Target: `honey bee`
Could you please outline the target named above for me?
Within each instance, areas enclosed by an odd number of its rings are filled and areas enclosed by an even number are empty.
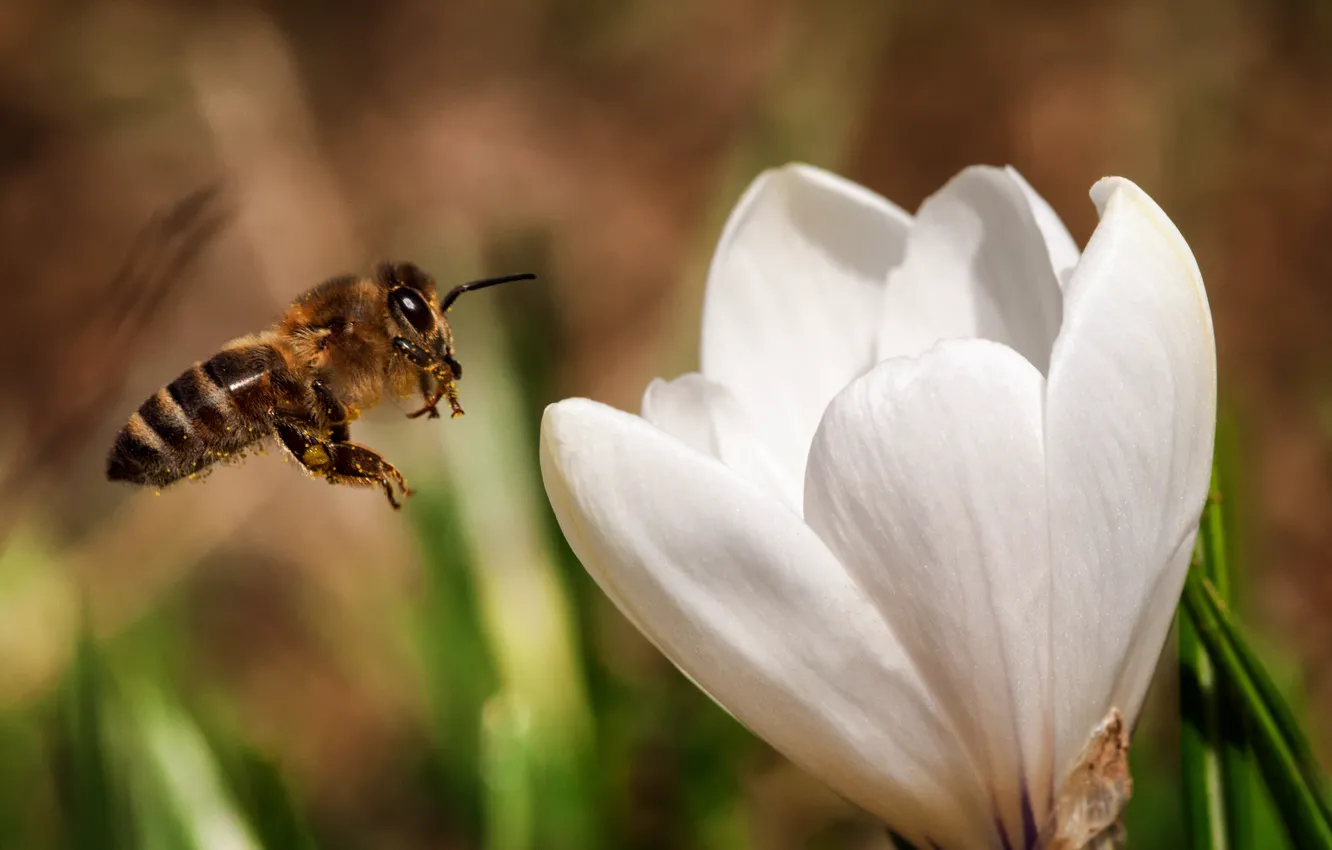
[[[462,293],[509,282],[536,278],[531,273],[485,279],[459,285],[439,298],[434,280],[412,263],[383,263],[370,275],[332,278],[299,296],[272,329],[230,342],[208,360],[195,364],[143,403],[117,435],[107,461],[107,479],[161,487],[198,474],[217,462],[231,458],[270,436],[309,473],[336,485],[381,487],[394,509],[401,507],[394,488],[405,498],[411,494],[401,473],[377,452],[350,441],[349,423],[389,392],[404,397],[420,391],[425,405],[407,416],[439,418],[438,404],[446,399],[455,417],[463,415],[455,383],[462,374],[445,314]]]

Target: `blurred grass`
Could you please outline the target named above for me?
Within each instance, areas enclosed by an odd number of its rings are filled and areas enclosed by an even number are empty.
[[[424,585],[418,617],[424,667],[422,671],[432,714],[432,757],[440,775],[445,802],[463,834],[477,842],[482,834],[482,790],[477,780],[481,765],[479,709],[498,686],[493,658],[485,642],[477,639],[483,630],[474,587],[469,577],[472,564],[459,519],[446,489],[422,489],[410,512],[423,553]]]

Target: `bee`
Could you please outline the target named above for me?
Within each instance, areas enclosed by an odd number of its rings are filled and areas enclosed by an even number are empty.
[[[233,458],[271,436],[309,473],[336,485],[380,487],[395,510],[411,493],[401,473],[378,453],[350,440],[349,423],[390,393],[406,397],[419,390],[425,404],[407,417],[439,418],[438,404],[446,399],[455,418],[463,414],[455,384],[462,376],[446,314],[462,293],[536,276],[528,273],[479,280],[457,286],[439,299],[435,281],[413,263],[383,263],[370,275],[332,278],[299,296],[270,330],[231,341],[208,360],[195,364],[144,402],[118,433],[107,460],[107,479],[161,487],[203,472],[217,462]]]

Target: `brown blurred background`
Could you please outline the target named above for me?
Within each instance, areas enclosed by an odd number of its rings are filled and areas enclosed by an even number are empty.
[[[420,477],[442,463],[464,495],[486,474],[448,448],[494,429],[528,440],[542,401],[582,394],[632,410],[650,378],[694,369],[705,264],[729,206],[758,169],[799,159],[839,170],[911,210],[968,163],[1013,164],[1054,205],[1082,244],[1096,222],[1086,191],[1103,174],[1127,175],[1154,196],[1178,224],[1199,257],[1217,325],[1223,400],[1241,435],[1246,550],[1245,616],[1289,664],[1328,756],[1332,685],[1332,4],[1316,0],[938,2],[745,0],[488,0],[176,2],[3,0],[0,24],[0,469],[19,470],[2,496],[3,526],[51,551],[67,587],[14,596],[0,632],[0,702],[20,707],[42,697],[62,672],[82,602],[100,635],[115,636],[170,600],[196,689],[222,691],[249,737],[276,757],[316,819],[380,847],[445,847],[417,793],[383,779],[424,712],[401,636],[382,616],[383,600],[410,597],[419,585],[413,531],[372,496],[315,485],[270,455],[158,497],[105,484],[102,459],[112,436],[138,401],[226,340],[264,326],[302,288],[385,257],[417,259],[443,278],[534,269],[541,287],[456,309],[463,362],[493,325],[515,340],[509,352],[467,369],[465,426],[373,417],[359,437]],[[149,216],[200,185],[221,178],[235,219],[161,304],[125,322],[107,313],[111,276]],[[671,674],[614,614],[593,600],[596,664],[636,676]],[[536,398],[516,389],[509,423],[482,386],[523,356],[536,357],[546,380]],[[608,846],[689,846],[647,813]],[[750,796],[815,799],[821,792],[772,778]],[[787,846],[772,818],[758,817],[755,846]],[[676,791],[648,775],[645,813]],[[540,493],[530,478],[521,497],[540,512]]]

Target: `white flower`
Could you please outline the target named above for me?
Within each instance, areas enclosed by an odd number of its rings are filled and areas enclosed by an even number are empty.
[[[1092,187],[1101,222],[1082,255],[1051,208],[1011,169],[969,168],[924,203],[915,219],[871,192],[815,168],[790,166],[759,176],[729,219],[710,272],[702,333],[701,373],[649,386],[640,418],[579,398],[550,406],[542,423],[541,461],[545,484],[561,527],[585,567],[630,620],[697,684],[753,731],[921,848],[1028,848],[1089,736],[1113,707],[1133,725],[1172,619],[1208,486],[1215,421],[1215,352],[1209,308],[1197,265],[1174,224],[1137,185],[1111,177]]]

